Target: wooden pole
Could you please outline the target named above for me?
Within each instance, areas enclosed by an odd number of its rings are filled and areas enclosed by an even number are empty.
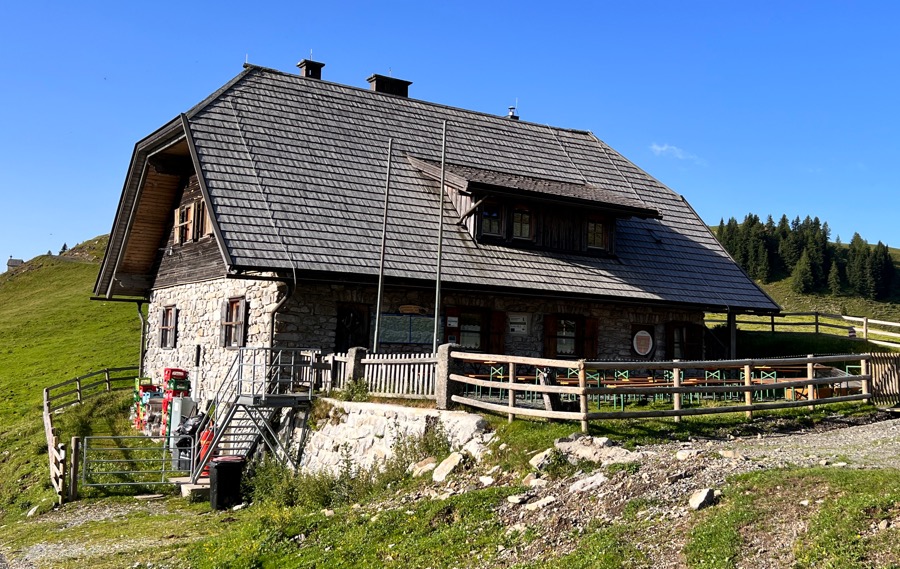
[[[673,409],[677,411],[680,411],[682,407],[682,393],[672,393]],[[673,387],[681,387],[681,370],[677,367],[673,369]],[[681,416],[677,414],[674,418],[674,422],[681,422]],[[677,362],[679,360],[673,360]]]
[[[581,392],[579,396],[580,406],[580,412],[582,416],[581,425],[581,430],[584,434],[588,432],[588,424],[587,417],[588,407],[587,396],[585,392],[586,388],[586,372],[584,362],[584,360],[579,360],[578,365],[578,379]]]
[[[870,373],[869,358],[863,358],[860,362],[860,375],[869,375]],[[861,394],[869,394],[871,386],[869,380],[864,379],[861,383]],[[871,403],[872,401],[871,399],[867,400]]]
[[[819,313],[817,310],[814,314],[815,328],[815,334],[819,335]]]
[[[70,502],[78,500],[78,488],[77,484],[79,471],[80,437],[75,436],[71,438],[71,453],[69,473],[68,498]]]
[[[752,382],[752,373],[750,365],[744,365],[744,386],[751,386]],[[752,405],[752,391],[745,391],[745,403],[748,407]],[[752,409],[746,412],[746,419],[752,419]]]
[[[509,363],[509,372],[508,383],[512,386],[515,382],[516,370],[516,363]],[[515,407],[515,391],[511,388],[508,393],[508,405],[511,410]],[[511,411],[508,414],[508,423],[512,423],[514,418],[514,413]]]
[[[816,386],[812,385],[808,385],[806,388],[808,393],[808,399],[811,403],[816,397]],[[814,379],[815,374],[814,367],[814,363],[811,362],[807,364],[807,379]],[[811,404],[808,407],[809,410],[814,410],[815,406]],[[810,358],[814,357],[814,354],[809,354],[808,357]]]
[[[111,391],[110,374],[109,368],[105,368],[104,371],[105,383],[107,392]]]

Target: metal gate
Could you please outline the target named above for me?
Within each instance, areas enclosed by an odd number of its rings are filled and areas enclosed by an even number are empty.
[[[171,477],[190,476],[194,460],[195,439],[191,436],[183,448],[170,448],[167,439],[155,439],[144,436],[87,436],[82,441],[81,466],[81,484],[86,487],[136,486],[171,484]]]

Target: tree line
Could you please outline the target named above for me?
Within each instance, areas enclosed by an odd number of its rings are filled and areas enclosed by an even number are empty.
[[[717,229],[716,236],[729,253],[751,277],[764,283],[790,275],[792,289],[799,293],[826,292],[836,296],[847,292],[872,299],[884,298],[890,295],[895,275],[895,268],[888,247],[881,242],[871,247],[858,233],[854,234],[848,247],[843,246],[838,237],[832,244],[828,224],[820,222],[819,217],[800,219],[798,215],[792,222],[783,214],[777,225],[770,214],[764,224],[757,215],[751,213],[740,223],[733,217],[726,222],[722,219]]]

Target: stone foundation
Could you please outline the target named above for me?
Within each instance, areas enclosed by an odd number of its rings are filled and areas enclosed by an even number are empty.
[[[428,423],[438,420],[447,434],[454,449],[460,449],[475,439],[480,444],[482,435],[487,427],[487,422],[479,415],[455,411],[441,411],[430,409],[371,403],[345,402],[327,398],[327,403],[333,406],[327,420],[322,420],[308,436],[300,465],[302,471],[339,474],[344,457],[349,457],[354,467],[366,469],[383,462],[392,456],[392,447],[398,439],[422,435]],[[299,440],[301,433],[295,432],[295,440]]]

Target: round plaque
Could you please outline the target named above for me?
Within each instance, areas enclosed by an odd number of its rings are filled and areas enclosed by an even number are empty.
[[[640,330],[634,334],[633,341],[633,348],[636,353],[641,356],[646,356],[652,352],[653,348],[653,337],[647,330]]]

